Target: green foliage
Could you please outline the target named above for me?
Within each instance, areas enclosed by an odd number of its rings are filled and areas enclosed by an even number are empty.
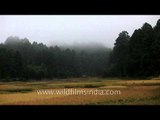
[[[127,31],[122,31],[119,35],[119,36],[116,40],[116,42],[112,52],[110,56],[110,66],[108,71],[111,72],[108,74],[115,76],[126,76],[127,74],[128,56],[129,58],[128,53],[128,46],[130,38],[130,36],[129,36]]]
[[[8,37],[4,44],[0,44],[0,78],[3,79],[11,79],[9,78],[21,80],[36,79],[41,79],[50,78],[48,79],[57,78],[82,77],[83,75],[88,76],[102,76],[105,67],[107,62],[108,56],[110,51],[108,49],[101,51],[96,50],[92,52],[84,51],[76,51],[68,48],[64,49],[60,49],[58,46],[52,47],[48,47],[45,45],[41,43],[34,42],[31,44],[27,38],[21,39],[18,37]]]
[[[152,28],[150,24],[146,23],[140,28],[135,30],[131,37],[129,36],[127,31],[122,31],[119,35],[115,42],[113,50],[107,49],[101,49],[97,48],[93,50],[90,48],[79,49],[60,48],[57,46],[48,47],[42,43],[38,43],[36,42],[30,43],[27,38],[21,39],[18,37],[8,37],[4,44],[0,44],[0,79],[11,79],[9,78],[23,80],[29,79],[60,78],[85,77],[101,76],[114,77],[136,77],[134,78],[143,77],[141,78],[156,76],[160,76],[160,20],[158,20],[156,26]]]
[[[105,75],[115,76],[126,77],[143,77],[158,76],[160,73],[160,64],[159,66],[160,60],[160,56],[159,58],[160,52],[160,20],[158,20],[156,25],[153,29],[152,26],[150,24],[146,23],[139,29],[134,31],[133,35],[130,37],[129,37],[127,32],[124,31],[120,33],[118,39],[117,37],[116,42],[113,50],[110,56],[110,66],[106,71]]]

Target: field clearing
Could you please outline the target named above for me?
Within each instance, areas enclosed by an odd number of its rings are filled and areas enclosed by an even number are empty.
[[[37,82],[38,81],[26,82],[18,82],[20,81],[12,82],[0,82],[0,105],[160,105],[160,80],[111,80],[99,78],[71,78],[73,79],[69,79],[59,80],[49,81],[45,80]],[[82,90],[117,90],[121,91],[121,94],[111,95],[95,95],[91,94],[87,95],[77,95],[55,94],[39,94],[38,95],[37,90],[65,90],[63,89],[67,90],[71,89]]]

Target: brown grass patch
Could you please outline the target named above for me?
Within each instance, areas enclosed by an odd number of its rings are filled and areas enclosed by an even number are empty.
[[[160,104],[160,98],[159,100],[160,92],[160,80],[108,80],[110,81],[104,80],[98,81],[98,79],[95,79],[96,81],[89,79],[89,81],[82,81],[76,80],[78,81],[72,79],[72,81],[61,82],[57,81],[53,82],[50,81],[46,82],[22,82],[16,83],[18,82],[6,83],[0,83],[0,91],[15,90],[17,90],[30,89],[34,91],[30,91],[27,93],[19,93],[21,92],[6,94],[1,94],[0,92],[0,104],[3,105],[88,105],[97,104],[95,105],[104,104],[129,104],[133,105],[142,104]],[[52,89],[57,90],[75,88],[80,90],[81,89],[89,90],[100,89],[105,90],[112,89],[116,89],[121,90],[121,95],[38,95],[36,91],[34,90],[38,89]]]

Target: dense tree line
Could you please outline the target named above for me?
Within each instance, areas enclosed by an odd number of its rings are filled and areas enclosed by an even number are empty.
[[[113,50],[110,55],[110,64],[107,68],[105,74],[105,76],[109,76],[128,77],[149,77],[156,76],[160,75],[160,20],[158,20],[156,26],[152,27],[150,24],[146,23],[139,29],[135,30],[132,36],[129,36],[126,30],[121,32],[116,40]]]
[[[10,80],[10,78],[17,80],[37,79],[48,78],[48,79],[57,78],[77,77],[94,76],[102,76],[103,72],[105,68],[104,66],[107,66],[107,61],[111,50],[106,48],[96,50],[92,51],[90,50],[89,52],[86,50],[77,51],[72,49],[66,48],[67,49],[62,49],[57,46],[52,47],[49,47],[41,43],[37,43],[37,42],[30,43],[30,42],[27,38],[21,39],[17,37],[8,37],[4,44],[0,44],[0,79],[6,79]]]
[[[61,48],[57,46],[47,46],[42,43],[35,42],[31,43],[27,38],[21,39],[17,37],[8,37],[5,43],[0,43],[0,80],[10,80],[11,78],[16,80],[41,79],[45,78],[49,79],[58,78],[79,77],[92,76],[117,77],[151,77],[160,75],[160,20],[158,20],[156,25],[153,28],[150,24],[146,23],[140,28],[135,30],[131,37],[127,31],[122,31],[119,35],[115,42],[113,50],[107,49],[84,49],[80,50],[78,47],[78,50],[70,48]]]

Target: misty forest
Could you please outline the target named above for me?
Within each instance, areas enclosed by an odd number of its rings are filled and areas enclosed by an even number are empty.
[[[158,76],[160,75],[160,18],[156,24],[153,28],[149,23],[144,23],[141,28],[137,28],[131,36],[125,31],[120,32],[115,42],[113,49],[99,46],[89,46],[77,48],[65,48],[58,46],[48,46],[42,43],[35,42],[31,43],[27,38],[22,39],[18,37],[11,36],[7,38],[5,42],[0,44],[0,81],[21,80],[25,81],[34,79],[37,80],[46,79],[63,78],[86,77],[108,77],[131,78],[146,78]]]

